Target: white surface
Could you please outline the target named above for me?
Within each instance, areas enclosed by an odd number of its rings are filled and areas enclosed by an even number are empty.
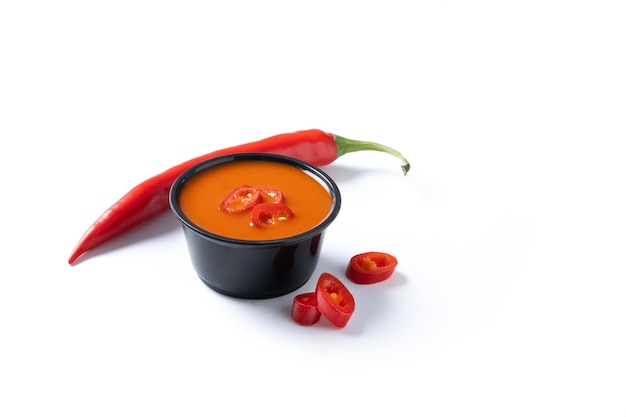
[[[626,135],[626,14],[621,1],[536,1],[314,2],[304,7],[291,2],[131,2],[4,2],[0,7],[0,167],[4,181],[0,239],[3,244],[0,285],[0,416],[186,415],[241,415],[268,410],[277,415],[354,415],[359,412],[432,416],[626,416],[626,247],[624,142]],[[65,261],[84,230],[109,206],[139,181],[201,153],[279,133],[317,127],[356,139],[378,141],[401,150],[413,165],[406,177],[393,157],[374,153],[346,155],[327,168],[343,192],[343,210],[328,232],[318,270],[341,274],[350,255],[367,250],[385,250],[399,257],[397,273],[389,282],[369,287],[352,286],[358,309],[346,329],[295,326],[288,316],[292,296],[257,302],[226,298],[208,290],[192,272],[181,229],[168,215],[116,241],[72,268]]]

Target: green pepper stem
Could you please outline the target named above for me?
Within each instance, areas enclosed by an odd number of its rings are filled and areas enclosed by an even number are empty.
[[[370,150],[384,152],[393,155],[400,159],[404,163],[401,167],[405,176],[410,168],[410,164],[406,158],[401,153],[394,149],[376,142],[362,141],[350,139],[334,134],[333,133],[337,147],[337,158],[347,153],[365,150]]]

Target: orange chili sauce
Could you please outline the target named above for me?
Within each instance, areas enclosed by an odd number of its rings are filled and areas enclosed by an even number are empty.
[[[246,240],[270,240],[283,238],[302,233],[321,223],[328,215],[332,206],[332,198],[327,187],[298,167],[273,161],[234,161],[209,168],[194,175],[183,185],[178,195],[178,203],[185,216],[197,226],[212,233],[227,237]],[[288,205],[294,213],[294,218],[261,228],[250,224],[250,211],[234,214],[225,213],[218,208],[222,200],[234,189],[243,185],[247,185],[259,188],[272,187],[282,191],[284,198],[284,204]]]

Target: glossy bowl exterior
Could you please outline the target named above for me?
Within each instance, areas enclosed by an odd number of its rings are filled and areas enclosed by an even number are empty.
[[[181,221],[192,264],[197,274],[204,283],[215,291],[234,297],[254,299],[272,298],[292,292],[306,283],[310,278],[318,263],[325,231],[337,216],[341,205],[341,198],[339,190],[333,179],[319,169],[301,160],[279,155],[262,153],[239,153],[213,158],[202,162],[189,169],[179,176],[170,189],[170,206],[175,215]],[[307,232],[281,239],[256,241],[236,239],[214,234],[195,225],[184,215],[178,203],[178,194],[186,182],[197,173],[219,165],[246,160],[274,161],[298,167],[310,174],[329,190],[332,198],[331,210],[322,222]]]

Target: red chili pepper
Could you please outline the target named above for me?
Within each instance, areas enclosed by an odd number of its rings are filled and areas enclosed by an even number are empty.
[[[260,191],[254,187],[245,185],[232,190],[224,199],[219,206],[220,210],[231,214],[244,212],[250,209],[262,200],[262,195]]]
[[[284,203],[284,197],[283,193],[279,190],[275,188],[266,187],[259,190],[261,194],[263,202],[266,203]]]
[[[392,274],[398,262],[396,258],[389,254],[381,252],[367,252],[353,256],[350,260],[346,270],[346,276],[354,282],[358,284],[370,284],[380,282],[389,278]]]
[[[301,325],[312,325],[318,322],[321,316],[321,314],[317,308],[316,294],[312,292],[295,295],[293,302],[291,314],[292,319],[297,323]]]
[[[110,207],[89,227],[73,250],[68,261],[71,266],[83,254],[168,210],[169,206],[169,189],[177,177],[190,167],[211,157],[241,152],[258,152],[280,154],[300,159],[317,166],[327,165],[346,153],[364,150],[372,150],[385,152],[395,156],[403,162],[402,169],[406,175],[410,167],[409,162],[396,150],[377,143],[353,140],[315,129],[277,135],[261,140],[219,150],[188,160],[144,181],[133,188]]]
[[[294,213],[287,205],[280,203],[260,203],[253,207],[250,217],[252,225],[263,228],[281,223],[279,222],[285,221],[294,217]]]
[[[319,277],[316,287],[316,295],[317,307],[321,314],[332,324],[337,327],[345,327],[352,315],[355,309],[355,302],[353,296],[345,285],[336,277],[330,273],[324,272]]]

